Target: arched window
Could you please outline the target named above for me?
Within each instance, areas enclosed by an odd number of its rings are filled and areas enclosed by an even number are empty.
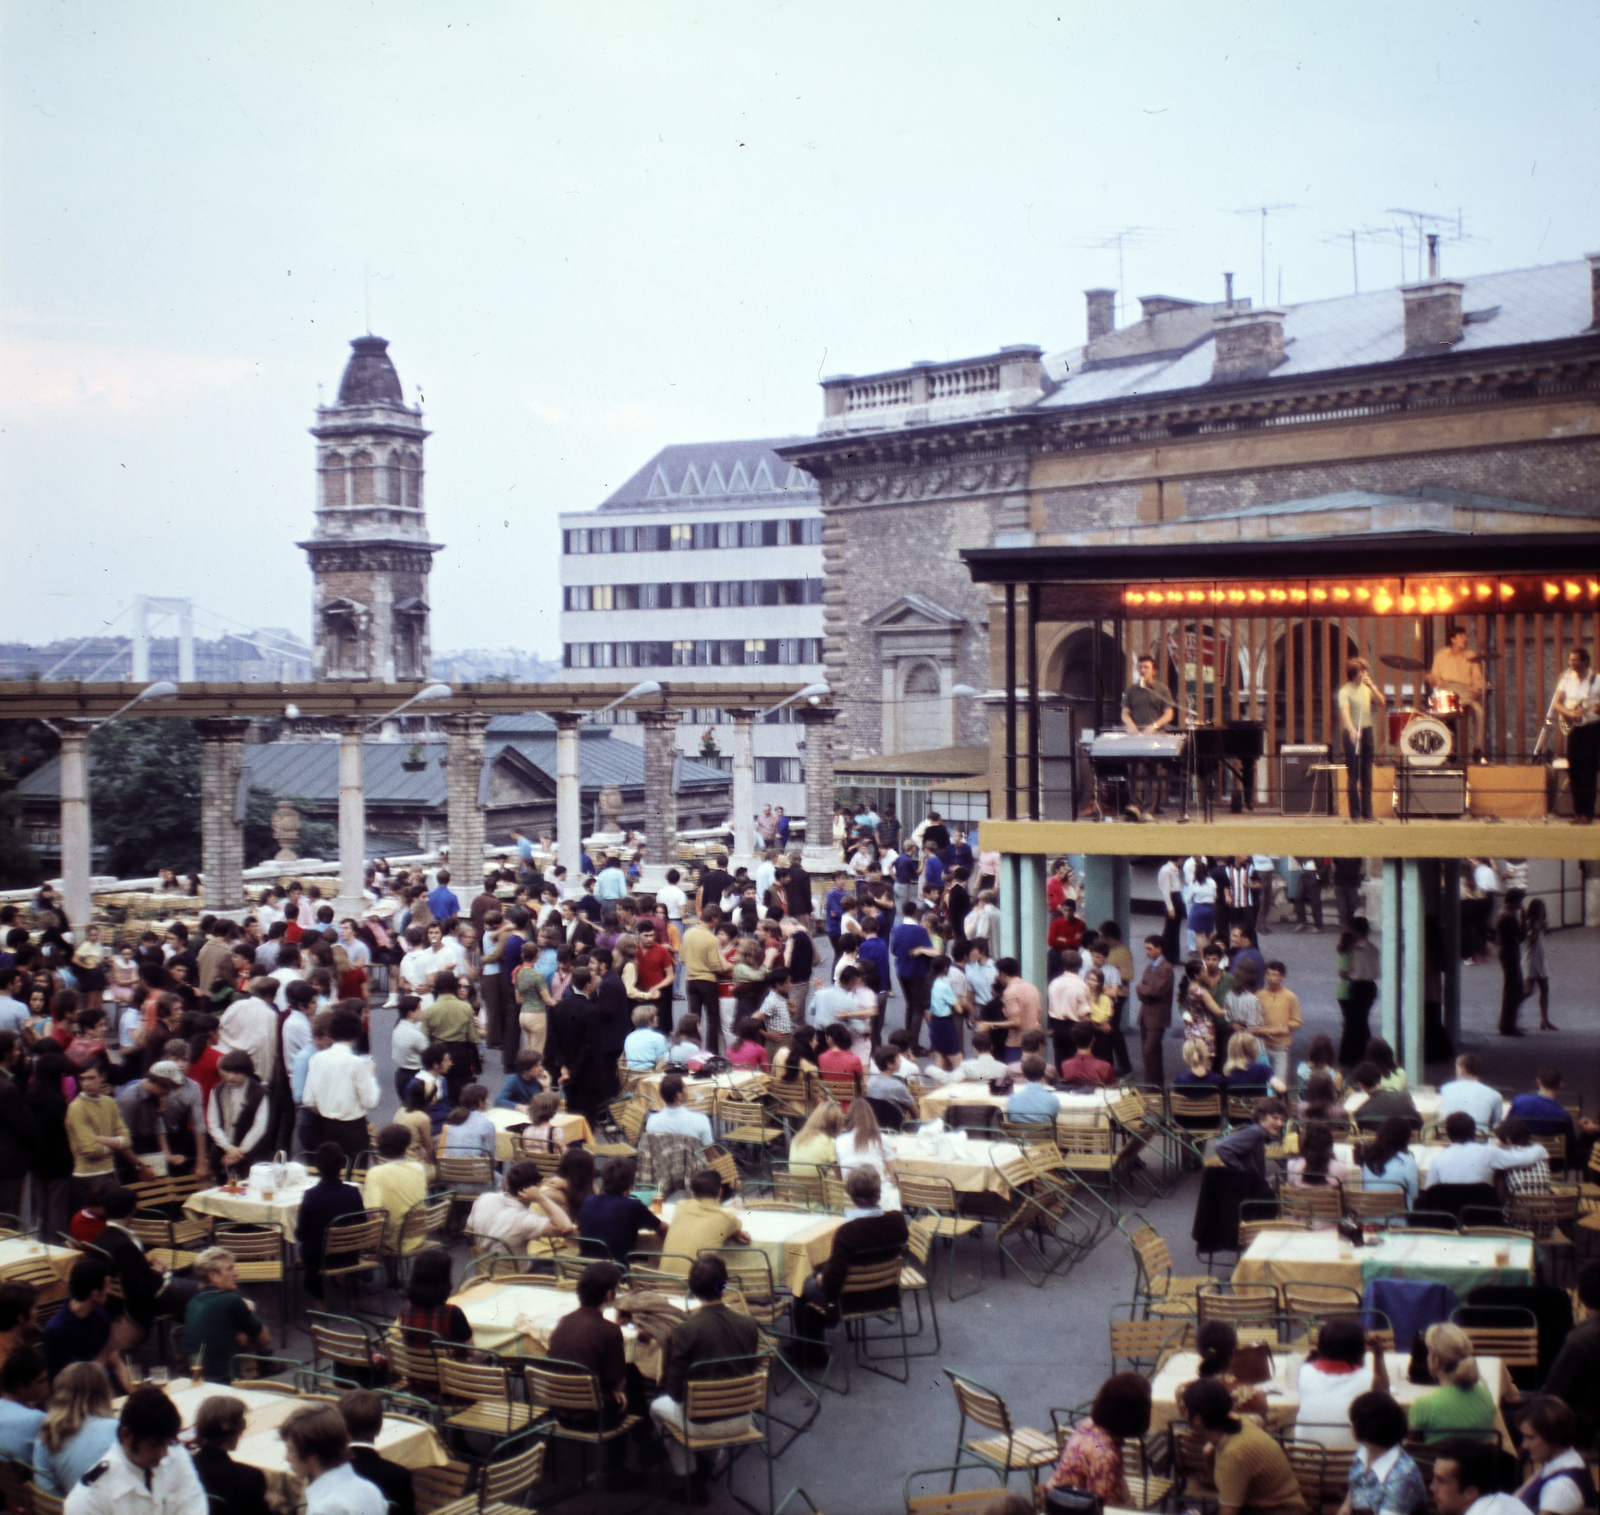
[[[413,450],[407,453],[404,479],[405,489],[404,505],[411,509],[422,509],[422,460],[420,452]]]
[[[356,505],[371,505],[375,503],[374,458],[370,451],[363,450],[356,453],[351,459],[353,479],[352,503]]]
[[[402,455],[397,448],[388,453],[384,484],[384,502],[394,506],[401,506],[403,498]]]
[[[906,752],[926,751],[943,745],[942,703],[938,670],[930,663],[917,663],[906,674],[902,691],[901,724],[901,751]]]
[[[330,452],[322,458],[323,482],[323,501],[326,508],[343,508],[347,503],[347,479],[344,457],[336,452]]]

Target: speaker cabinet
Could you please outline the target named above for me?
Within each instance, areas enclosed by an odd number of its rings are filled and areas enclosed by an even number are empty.
[[[1334,779],[1339,776],[1328,770],[1329,747],[1320,745],[1290,745],[1279,748],[1279,784],[1282,814],[1295,816],[1330,815],[1334,813]]]
[[[1467,808],[1467,773],[1461,769],[1427,769],[1400,767],[1396,773],[1399,807],[1399,814],[1404,818],[1460,818]]]

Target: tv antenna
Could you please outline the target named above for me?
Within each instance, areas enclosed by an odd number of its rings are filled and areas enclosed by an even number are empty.
[[[1261,301],[1264,307],[1271,305],[1267,275],[1267,226],[1269,216],[1275,213],[1289,211],[1299,207],[1296,203],[1288,202],[1234,209],[1234,214],[1259,215],[1260,222]]]
[[[1142,247],[1157,242],[1164,234],[1160,229],[1135,225],[1104,233],[1092,233],[1083,240],[1070,245],[1086,249],[1101,250],[1116,249],[1118,261],[1118,311],[1125,310],[1126,302],[1125,295],[1124,246]]]
[[[1384,214],[1410,220],[1415,235],[1417,262],[1416,277],[1419,282],[1424,278],[1424,247],[1431,235],[1437,243],[1448,242],[1464,243],[1484,240],[1464,231],[1464,212],[1460,207],[1454,215],[1404,208],[1390,207],[1385,210]],[[1405,277],[1405,230],[1397,223],[1395,230],[1399,235],[1402,246],[1402,283]]]

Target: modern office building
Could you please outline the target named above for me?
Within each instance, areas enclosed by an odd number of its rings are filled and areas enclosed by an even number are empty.
[[[814,479],[779,458],[773,449],[797,438],[672,445],[653,457],[594,511],[562,515],[562,641],[564,677],[578,679],[652,677],[633,669],[661,669],[657,677],[740,682],[769,675],[776,686],[822,680],[822,562],[820,498]],[[755,804],[782,805],[792,817],[804,811],[803,729],[786,709],[755,727]],[[731,767],[731,729],[721,709],[694,710],[679,730],[679,751],[715,766]],[[643,735],[626,709],[613,713],[619,736]]]

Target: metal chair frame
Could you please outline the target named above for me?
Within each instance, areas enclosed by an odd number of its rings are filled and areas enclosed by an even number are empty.
[[[951,1468],[950,1491],[953,1495],[958,1472],[965,1467],[977,1466],[986,1468],[1000,1477],[1003,1485],[1008,1487],[1011,1474],[1023,1471],[1036,1486],[1040,1469],[1056,1461],[1060,1452],[1056,1436],[1013,1424],[1005,1398],[986,1386],[947,1367],[942,1370],[951,1383],[960,1417],[954,1463]],[[968,1420],[995,1434],[972,1442],[966,1441],[965,1431]],[[975,1461],[966,1461],[969,1454]]]
[[[767,1474],[767,1513],[774,1510],[773,1458],[769,1430],[756,1428],[757,1417],[764,1423],[769,1419],[770,1380],[767,1364],[762,1362],[755,1372],[736,1377],[690,1377],[686,1385],[685,1416],[682,1428],[663,1423],[664,1432],[694,1454],[727,1450],[728,1462],[720,1476],[726,1476],[728,1494],[740,1507],[760,1515],[760,1511],[733,1488],[733,1473],[740,1458],[755,1445],[762,1448]],[[717,1437],[694,1434],[694,1424],[735,1418],[742,1415],[750,1415],[752,1423],[748,1431]],[[748,1358],[711,1359],[697,1366],[703,1369],[734,1363],[747,1364]]]
[[[282,1226],[271,1223],[221,1222],[212,1231],[212,1243],[234,1253],[240,1283],[277,1283],[280,1297],[280,1346],[287,1346],[288,1326],[292,1285],[289,1263],[289,1240]]]
[[[901,1173],[899,1187],[903,1210],[909,1215],[920,1212],[932,1217],[933,1235],[944,1243],[949,1262],[947,1273],[947,1295],[952,1304],[982,1291],[986,1283],[985,1262],[981,1220],[961,1215],[953,1184],[947,1178]],[[959,1293],[955,1291],[955,1251],[957,1240],[966,1235],[976,1235],[979,1264],[979,1282],[975,1287]]]
[[[537,1432],[548,1440],[569,1441],[596,1452],[591,1509],[597,1511],[606,1480],[606,1461],[603,1451],[606,1444],[631,1432],[641,1417],[625,1413],[616,1418],[614,1406],[608,1405],[594,1370],[579,1364],[555,1358],[546,1358],[534,1364],[522,1364],[527,1406]],[[595,1417],[598,1429],[584,1430],[564,1425],[559,1418],[560,1411]],[[589,1478],[581,1472],[579,1483],[570,1490],[547,1497],[546,1504],[558,1503],[580,1491]]]

